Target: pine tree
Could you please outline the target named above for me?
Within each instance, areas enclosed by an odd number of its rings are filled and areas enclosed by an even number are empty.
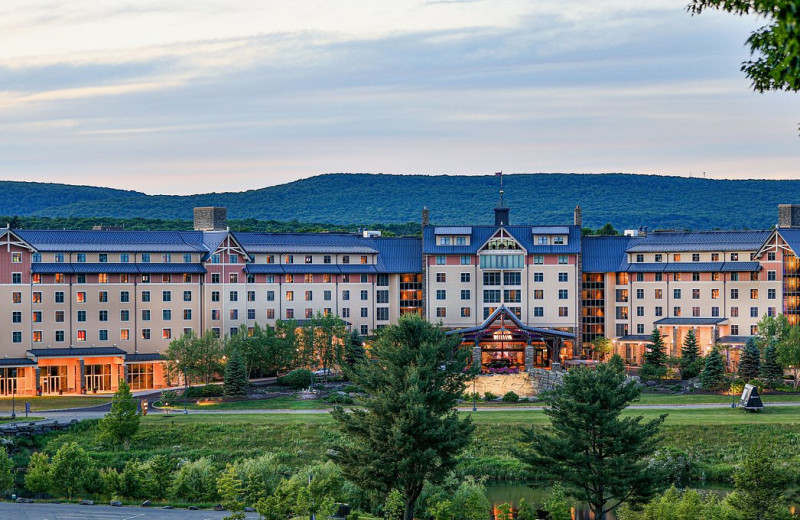
[[[615,353],[608,362],[609,367],[618,372],[625,374],[626,372],[624,361],[620,355]]]
[[[396,489],[402,496],[405,520],[413,520],[417,501],[426,482],[439,483],[455,468],[460,452],[470,444],[474,426],[469,417],[460,418],[456,406],[464,391],[470,374],[465,371],[469,353],[459,347],[459,337],[446,336],[444,330],[415,315],[401,317],[397,323],[381,330],[372,347],[374,362],[356,364],[349,372],[350,379],[365,391],[365,396],[359,399],[362,408],[347,411],[337,406],[332,413],[341,435],[332,445],[335,460],[346,477],[366,491],[386,493]]]
[[[770,342],[764,350],[764,359],[761,365],[761,376],[765,381],[769,390],[773,389],[776,383],[782,382],[784,373],[784,370],[778,360],[778,353],[774,344]]]
[[[345,358],[344,360],[347,367],[351,368],[366,358],[366,352],[363,345],[363,341],[357,330],[353,330],[347,340],[345,347]]]
[[[111,441],[123,443],[126,450],[128,449],[130,440],[138,431],[141,417],[137,412],[137,404],[131,393],[129,385],[123,380],[120,380],[118,389],[115,393],[112,399],[111,410],[100,422],[100,427],[101,437]]]
[[[725,380],[725,366],[723,358],[718,349],[714,348],[706,357],[704,367],[701,373],[701,380],[702,388],[706,390],[719,390],[724,386]]]
[[[681,351],[681,357],[679,362],[681,377],[684,380],[690,379],[699,375],[700,367],[698,362],[699,356],[699,350],[697,340],[694,329],[689,329],[684,341]]]
[[[760,376],[760,352],[755,339],[751,337],[747,342],[741,354],[739,368],[738,377],[747,382]]]
[[[225,367],[224,380],[224,387],[223,391],[225,396],[239,396],[246,395],[249,382],[247,375],[247,370],[243,361],[241,353],[238,348],[231,349],[231,354]]]
[[[645,352],[644,357],[644,361],[640,370],[640,376],[644,381],[660,379],[666,376],[667,368],[666,364],[667,358],[662,337],[658,329],[654,328],[651,337],[651,345]]]

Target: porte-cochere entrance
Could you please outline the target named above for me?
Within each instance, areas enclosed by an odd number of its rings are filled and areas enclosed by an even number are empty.
[[[525,326],[506,306],[500,306],[480,326],[449,331],[448,334],[459,334],[462,339],[462,347],[473,349],[472,364],[479,363],[482,373],[513,371],[525,371],[534,368],[551,368],[553,363],[562,363],[573,356],[574,335],[568,332]]]

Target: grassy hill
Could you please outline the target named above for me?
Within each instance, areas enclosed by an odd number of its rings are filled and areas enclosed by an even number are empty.
[[[113,218],[191,219],[192,207],[212,205],[227,206],[229,218],[357,225],[418,222],[423,205],[430,209],[432,222],[438,224],[487,224],[493,221],[492,209],[497,202],[498,182],[495,176],[431,176],[368,174],[326,174],[276,186],[242,192],[213,193],[184,196],[146,195],[139,192],[82,186],[18,182],[0,182],[0,215]],[[598,227],[609,221],[619,229],[645,225],[651,228],[716,229],[769,228],[777,222],[777,203],[800,203],[800,181],[721,180],[626,174],[518,174],[504,176],[506,200],[511,209],[511,222],[522,224],[562,224],[571,222],[575,204],[583,206],[584,226]]]

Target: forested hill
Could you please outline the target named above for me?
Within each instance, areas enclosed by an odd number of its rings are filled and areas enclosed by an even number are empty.
[[[422,208],[428,206],[431,222],[437,224],[488,224],[493,222],[493,209],[498,199],[498,178],[494,176],[431,176],[364,174],[326,174],[276,186],[243,192],[212,193],[186,196],[146,195],[139,192],[80,186],[17,182],[0,182],[0,215],[64,217],[89,217],[191,219],[193,206],[227,206],[229,218],[332,223],[358,226],[378,222],[387,224],[419,221]],[[516,174],[503,176],[506,201],[511,210],[511,224],[565,224],[571,222],[573,209],[577,203],[583,207],[584,226],[598,227],[610,221],[618,229],[637,227],[688,229],[719,229],[768,228],[776,224],[778,203],[800,203],[800,181],[724,180],[624,174]]]

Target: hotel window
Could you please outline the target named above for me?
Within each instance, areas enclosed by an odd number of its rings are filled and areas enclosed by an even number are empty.
[[[238,320],[238,309],[230,309],[229,314],[231,320]]]
[[[655,309],[655,315],[656,317],[660,317],[663,316],[663,307],[659,306],[656,306]]]
[[[663,290],[661,289],[655,289],[654,292],[654,298],[657,299],[662,299],[663,297]]]
[[[568,256],[566,255],[558,255],[558,264],[559,264],[563,265],[568,264]]]
[[[142,309],[141,313],[142,321],[150,321],[151,317],[151,311],[148,309]],[[213,310],[212,313],[213,315]]]
[[[661,254],[655,254],[655,262],[663,262],[663,255]]]
[[[312,301],[313,299],[313,292],[311,291],[305,291],[304,298],[305,301]]]
[[[360,313],[362,318],[367,318],[368,316],[368,308],[366,307],[361,307],[361,309]]]
[[[379,321],[388,321],[389,319],[389,308],[387,307],[378,307],[376,310],[376,320]]]
[[[620,320],[627,319],[628,319],[628,308],[626,307],[616,307],[616,319]]]
[[[751,289],[750,292],[750,299],[758,299],[758,289]]]
[[[350,316],[350,309],[348,308],[342,308],[342,318],[349,318]]]
[[[211,263],[214,264],[220,264],[221,262],[221,255],[219,254],[212,254],[211,257]]]
[[[171,321],[171,310],[169,309],[165,309],[163,310],[162,311],[162,320],[165,321]]]
[[[21,343],[22,341],[22,332],[20,331],[13,331],[12,334],[12,343]]]
[[[250,302],[254,302],[256,299],[255,291],[247,291],[247,301]]]
[[[142,291],[141,296],[141,301],[144,302],[150,302],[151,300],[151,295],[150,291]],[[213,298],[213,294],[212,292],[212,296]]]
[[[735,335],[734,336],[739,334],[739,326],[734,324],[735,325],[731,325],[730,332],[731,330],[731,335]]]
[[[644,329],[644,324],[638,324],[636,325],[637,329],[637,334],[644,334],[645,330]]]
[[[436,310],[436,317],[441,318],[447,317],[446,316],[446,308],[444,307],[437,307]]]
[[[172,337],[172,332],[170,328],[166,328],[162,329],[162,338],[165,339],[171,339]]]
[[[322,275],[323,283],[331,283],[332,281],[332,275],[328,273],[326,273]],[[383,276],[387,276],[387,286],[388,284],[388,275],[385,275]]]
[[[699,253],[693,253],[692,256],[692,261],[694,262],[698,262],[700,261],[700,257]]]
[[[246,276],[246,283],[251,284],[256,283],[256,279],[255,274],[251,273],[247,273]]]
[[[554,236],[553,239],[553,244],[558,245],[563,245],[564,243],[565,237],[563,236]]]
[[[637,306],[636,311],[636,315],[639,317],[643,317],[644,315],[644,307],[642,306]]]
[[[719,281],[720,279],[720,273],[716,272],[713,272],[711,276],[712,281]]]
[[[165,302],[170,302],[171,300],[171,291],[167,291],[162,291],[162,301]]]
[[[15,284],[21,284],[22,282],[22,273],[12,273],[12,283]]]
[[[286,291],[285,297],[285,301],[293,301],[293,291]]]
[[[730,260],[733,261],[738,261],[739,257],[738,253],[730,253]]]
[[[544,256],[542,255],[534,255],[533,258],[533,262],[535,265],[539,265],[544,264]]]
[[[211,276],[211,283],[214,284],[219,284],[220,282],[220,274],[218,273],[212,273]]]
[[[559,272],[558,275],[558,281],[561,282],[567,282],[569,281],[568,277],[568,273],[564,272]]]
[[[517,272],[503,272],[503,281],[504,285],[511,286],[517,286],[521,285],[521,273]]]
[[[229,273],[229,283],[236,284],[234,283],[238,283],[238,273]]]
[[[676,262],[680,262],[681,260],[681,255],[677,253],[675,254],[673,254],[673,261]]]
[[[360,293],[360,298],[363,302],[364,301],[368,300],[368,291],[366,290],[362,290]]]
[[[33,284],[41,284],[42,282],[42,275],[37,273],[36,274],[32,274],[32,275],[31,279]]]
[[[58,342],[64,342],[65,340],[65,331],[63,330],[59,330],[55,331],[55,341]]]
[[[42,303],[42,293],[38,291],[32,293],[32,303]]]
[[[660,282],[663,281],[663,273],[662,273],[658,272],[660,273],[655,273],[655,280],[656,282]]]
[[[12,303],[16,304],[20,304],[22,301],[22,293],[20,292],[13,292],[12,295]]]
[[[483,299],[484,303],[500,303],[501,299],[501,290],[483,290]]]
[[[471,315],[471,311],[469,307],[461,307],[460,311],[461,317],[470,317]]]
[[[148,274],[142,274],[141,277],[141,283],[150,283],[150,275]]]
[[[446,263],[446,256],[442,255],[437,255],[436,258],[436,265],[445,265]]]
[[[239,258],[237,254],[229,254],[228,257],[228,261],[230,264],[234,264],[238,263]]]
[[[735,272],[731,273],[731,281],[739,281],[739,274],[738,272]]]
[[[644,255],[642,254],[637,254],[636,257],[636,261],[637,263],[641,263],[644,262]]]
[[[275,315],[275,310],[272,308],[270,308],[266,310],[266,318],[269,319],[274,319]]]
[[[730,316],[733,317],[738,317],[739,315],[738,307],[731,307],[730,312]]]
[[[183,335],[188,336],[192,334],[193,333],[193,329],[190,327],[184,327],[183,330]]]
[[[76,279],[76,283],[77,283],[81,284],[86,283],[86,275],[84,274],[77,274]]]
[[[360,277],[360,283],[368,283],[368,275],[366,274],[361,274]]]
[[[462,236],[459,236],[455,238],[455,241],[456,245],[461,246],[466,245],[466,237]]]
[[[758,333],[758,329],[757,325],[751,325],[750,330],[750,334],[753,335],[757,335]]]
[[[221,329],[218,327],[213,327],[212,326],[211,331],[214,337],[219,338],[220,338],[221,333]]]
[[[534,280],[532,281],[537,282],[543,282],[543,273],[539,272],[535,272],[533,275]]]
[[[767,280],[770,281],[775,281],[776,279],[776,271],[772,270],[768,271],[767,272]]]
[[[285,277],[285,283],[293,283],[293,274],[286,274]]]
[[[108,321],[108,311],[106,310],[102,310],[98,311],[98,321],[103,322],[104,322]]]
[[[776,259],[776,253],[774,252],[768,252],[767,255],[767,260],[770,261],[775,261]]]
[[[267,264],[271,264],[275,263],[275,259],[274,255],[267,255],[266,258],[266,262]]]
[[[678,288],[674,289],[673,290],[673,298],[676,299],[681,299],[681,289],[676,289]]]
[[[505,289],[504,292],[504,303],[521,303],[521,290]]]
[[[350,299],[350,291],[348,290],[343,290],[342,293],[342,300],[347,301]]]
[[[331,301],[332,299],[332,291],[326,289],[323,293],[323,300],[326,301]],[[378,291],[381,292],[386,292],[387,294],[387,301],[384,303],[388,303],[388,291]]]
[[[32,253],[31,259],[32,263],[39,263],[43,260],[42,259],[41,253]]]
[[[313,256],[311,255],[306,255],[305,258],[305,262],[306,264],[310,264],[313,263]]]
[[[568,299],[568,290],[566,289],[559,289],[558,292],[558,299]]]
[[[378,274],[377,277],[376,285],[380,287],[388,287],[389,285],[389,278],[388,274]]]
[[[494,271],[490,272],[483,272],[483,284],[486,286],[492,286],[501,285],[501,276],[500,272]]]
[[[542,307],[534,307],[534,317],[543,317],[544,315],[544,308]]]
[[[466,289],[468,290],[461,290],[461,299],[464,300],[470,300],[471,296],[471,294],[470,290]]]
[[[286,264],[292,264],[293,262],[293,255],[285,255],[284,262]]]
[[[128,291],[121,291],[120,294],[120,302],[123,303],[129,303],[130,301],[130,292]]]
[[[543,293],[544,295],[544,291],[541,289],[535,289],[533,292],[533,299],[538,300],[540,300],[544,298]]]
[[[700,289],[696,288],[694,289],[692,289],[692,299],[700,299]]]
[[[711,308],[711,316],[714,317],[719,317],[720,311],[719,307],[714,306],[714,307]]]
[[[38,343],[42,342],[42,331],[33,331],[32,334],[32,340],[34,343]]]
[[[267,291],[266,296],[266,301],[274,301],[274,291]]]
[[[363,264],[367,264],[368,262],[368,256],[364,255],[363,254],[360,258],[360,263]]]
[[[566,317],[569,315],[568,311],[568,307],[562,306],[558,308],[558,313],[559,317]]]
[[[711,298],[714,299],[719,299],[720,294],[719,293],[719,289],[712,289],[711,292]]]
[[[678,272],[674,273],[673,274],[673,281],[681,281],[681,273],[676,273]]]
[[[387,290],[379,290],[377,291],[376,292],[376,303],[383,304],[389,303],[389,291]]]
[[[616,302],[628,302],[628,300],[629,294],[627,289],[616,289]]]
[[[641,282],[644,281],[644,273],[636,273],[636,280],[637,282]]]
[[[54,256],[54,261],[57,263],[63,263],[65,258],[64,254],[62,253],[56,253]]]
[[[719,253],[712,253],[711,256],[711,261],[716,262],[720,261],[719,260]]]
[[[86,254],[84,253],[77,253],[76,258],[76,262],[79,263],[85,263],[86,261]]]
[[[220,310],[216,309],[212,309],[211,314],[211,319],[214,320],[219,320],[220,318]]]
[[[758,318],[759,316],[759,314],[758,307],[751,307],[750,310],[750,317],[754,318]]]
[[[55,311],[55,317],[54,315],[55,322],[61,323],[65,322],[65,311]]]
[[[776,315],[776,308],[774,307],[768,307],[767,314],[768,316],[772,316],[771,317]]]
[[[692,273],[692,281],[700,281],[700,273],[696,272]]]
[[[750,280],[753,281],[758,281],[758,272],[754,272],[756,271],[750,273]]]
[[[21,263],[22,261],[22,253],[18,252],[13,252],[11,258],[11,263]]]
[[[34,323],[38,323],[42,322],[42,312],[40,311],[33,311],[32,314],[32,320]]]
[[[230,302],[234,302],[238,301],[238,291],[229,291],[229,300]]]
[[[192,258],[190,253],[187,253],[183,254],[183,262],[186,263],[190,263],[192,262]]]
[[[460,258],[460,264],[463,265],[471,265],[471,257],[468,255],[461,255]]]
[[[368,335],[369,331],[368,325],[361,325],[360,328],[360,333],[363,337],[364,336]]]
[[[129,254],[127,253],[121,253],[120,256],[120,263],[129,263]]]
[[[639,299],[644,299],[644,289],[637,289],[636,292],[636,298]]]
[[[124,322],[128,322],[130,318],[130,311],[128,310],[121,310],[120,313],[120,321]]]
[[[700,317],[700,307],[693,307],[692,310],[692,316],[695,317]]]
[[[99,291],[98,296],[98,301],[103,303],[108,301],[108,292],[106,291]]]
[[[192,310],[190,309],[184,309],[183,314],[184,321],[185,320],[191,320],[192,318]]]
[[[350,262],[350,260],[349,255],[344,255],[342,258],[342,263],[345,264],[349,264]]]
[[[86,303],[86,292],[76,292],[76,299],[77,303]]]
[[[141,256],[141,262],[144,263],[150,263],[151,259],[151,257],[149,253],[143,253]]]
[[[220,292],[218,291],[212,291],[211,294],[211,301],[214,302],[219,302],[220,300]]]
[[[76,337],[78,342],[85,342],[87,337],[86,332],[86,330],[77,330],[77,334]]]
[[[681,315],[681,307],[677,306],[676,305],[673,309],[673,316],[678,317],[682,316]]]
[[[776,289],[768,289],[768,299],[776,299]]]
[[[13,311],[12,314],[12,323],[21,323],[22,321],[22,315],[21,311]]]
[[[436,273],[436,282],[439,283],[445,283],[446,281],[446,274],[444,273]]]

